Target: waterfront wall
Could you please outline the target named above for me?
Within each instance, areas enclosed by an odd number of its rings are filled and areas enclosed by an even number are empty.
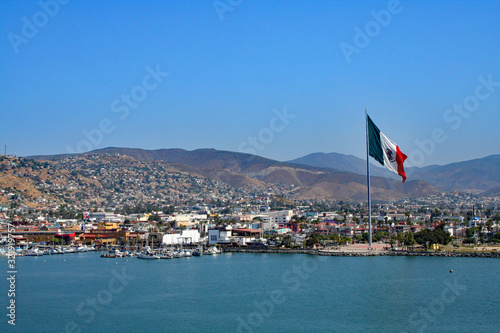
[[[291,254],[304,254],[328,256],[342,256],[347,257],[370,256],[422,256],[445,257],[470,257],[493,258],[500,258],[500,252],[484,253],[466,252],[468,253],[460,252],[435,252],[413,251],[334,251],[327,251],[307,249],[256,249],[232,247],[224,248],[224,252],[245,253],[268,253]]]

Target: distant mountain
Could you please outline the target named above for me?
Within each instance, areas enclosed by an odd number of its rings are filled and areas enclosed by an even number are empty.
[[[82,154],[83,155],[108,154],[117,154],[131,157],[136,160],[144,162],[159,161],[164,161],[174,163],[178,163],[205,169],[216,169],[221,170],[226,169],[232,171],[247,171],[251,172],[252,169],[257,169],[277,165],[287,165],[287,163],[268,159],[255,155],[210,149],[200,149],[189,151],[182,149],[166,149],[148,150],[136,148],[122,148],[110,147]],[[26,158],[38,160],[58,160],[72,155],[63,154],[61,155],[45,155],[31,156]]]
[[[421,168],[410,168],[407,173],[408,179],[418,179],[426,181],[436,186],[439,190],[447,192],[452,191],[480,191],[489,190],[500,186],[500,154],[492,155],[482,158],[439,166],[434,165]]]
[[[481,195],[487,197],[496,196],[500,196],[500,187],[497,187],[483,192]]]
[[[139,161],[152,163],[159,162],[167,163],[181,171],[203,176],[215,180],[220,181],[237,188],[252,187],[265,187],[271,184],[282,184],[293,197],[300,199],[364,200],[367,192],[366,177],[352,172],[339,171],[329,167],[308,165],[288,162],[281,162],[249,154],[211,149],[199,149],[191,151],[180,149],[166,149],[150,150],[126,148],[106,148],[86,153],[81,155],[124,155]],[[419,181],[409,181],[403,185],[400,181],[372,176],[372,196],[374,200],[393,200],[409,197],[425,196],[440,193],[435,187],[425,182]],[[56,160],[67,157],[60,155],[51,156],[33,156],[32,159],[43,160]]]
[[[366,175],[366,162],[367,161],[352,155],[346,155],[338,153],[313,153],[287,162],[325,168],[331,168],[340,171],[345,171],[359,174]],[[377,166],[372,163],[370,169],[371,175],[383,177],[391,177],[392,174],[388,171]]]
[[[493,155],[482,158],[440,166],[441,165],[432,165],[421,168],[413,167],[405,169],[409,180],[422,180],[432,184],[437,187],[440,191],[446,192],[453,191],[482,191],[491,189],[500,186],[500,155]],[[333,168],[340,171],[347,171],[365,175],[366,173],[366,161],[351,155],[346,155],[335,153],[315,153],[290,161],[290,162],[319,167],[326,167]],[[371,175],[394,179],[398,179],[398,176],[385,169],[377,167],[370,167]]]

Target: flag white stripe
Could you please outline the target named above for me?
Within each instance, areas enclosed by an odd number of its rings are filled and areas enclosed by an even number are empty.
[[[397,174],[398,174],[398,165],[396,161],[397,149],[396,150],[397,145],[384,134],[380,131],[380,137],[382,148],[382,149],[384,156],[384,166],[391,171]],[[388,155],[388,153],[392,155],[392,160]]]

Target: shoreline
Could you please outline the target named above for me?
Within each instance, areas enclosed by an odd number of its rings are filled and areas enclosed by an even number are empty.
[[[407,251],[396,251],[374,250],[362,250],[364,251],[348,250],[344,251],[340,250],[324,250],[302,249],[259,249],[237,248],[223,248],[223,252],[240,253],[265,253],[288,254],[304,254],[326,256],[358,257],[363,256],[420,256],[443,257],[468,257],[491,258],[500,258],[500,252],[490,253],[462,252],[441,252]]]

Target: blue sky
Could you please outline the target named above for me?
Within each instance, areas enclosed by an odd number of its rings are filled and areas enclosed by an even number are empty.
[[[499,109],[500,103],[500,1],[494,1],[250,1],[227,0],[213,1],[70,1],[42,0],[43,7],[36,1],[8,1],[0,3],[0,87],[2,94],[0,143],[19,155],[52,154],[108,147],[215,149],[248,152],[279,160],[288,160],[315,152],[337,152],[365,158],[364,107],[381,130],[396,142],[414,165],[444,164],[500,153]]]

